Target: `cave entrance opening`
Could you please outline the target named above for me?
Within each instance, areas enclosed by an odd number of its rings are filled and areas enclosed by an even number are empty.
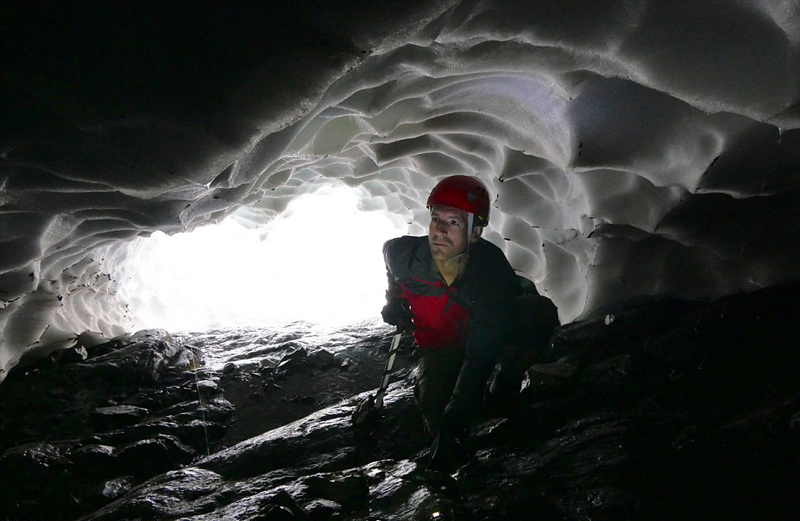
[[[266,223],[244,225],[234,215],[215,225],[202,226],[189,233],[168,236],[160,232],[147,239],[139,239],[137,261],[125,284],[129,304],[138,328],[164,328],[171,332],[204,330],[216,328],[278,325],[299,320],[319,324],[343,324],[379,318],[387,280],[381,250],[383,242],[404,233],[403,218],[378,210],[362,211],[358,202],[366,196],[365,192],[345,187],[325,187],[293,199],[283,212]]]

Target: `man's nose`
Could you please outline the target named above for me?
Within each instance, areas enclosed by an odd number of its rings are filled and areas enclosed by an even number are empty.
[[[436,231],[441,234],[445,234],[446,236],[447,231],[447,227],[446,223],[440,221],[436,223]]]

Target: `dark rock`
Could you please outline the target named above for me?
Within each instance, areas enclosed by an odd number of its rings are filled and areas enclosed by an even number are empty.
[[[127,345],[104,355],[91,358],[85,362],[70,365],[66,369],[72,370],[77,378],[88,378],[92,379],[105,378],[113,378],[128,382],[133,385],[145,385],[157,383],[168,364],[168,360],[177,353],[178,348],[161,340],[146,340]]]
[[[117,453],[117,460],[121,469],[130,469],[132,475],[139,480],[173,469],[191,462],[197,457],[197,452],[184,444],[176,437],[166,434],[160,434],[154,438],[137,441],[120,448]]]
[[[81,345],[78,345],[57,351],[50,354],[49,358],[53,365],[60,366],[85,361],[89,356],[86,348]]]
[[[317,369],[328,369],[338,364],[334,354],[325,349],[320,349],[315,351],[310,355],[309,360],[311,366]]]
[[[252,520],[261,519],[285,519],[306,520],[307,516],[294,499],[286,490],[280,488],[256,492],[251,483],[243,486],[228,485],[216,473],[196,468],[186,468],[166,473],[135,488],[127,495],[83,518],[82,521],[104,521],[134,519],[159,519],[191,517],[192,521],[218,521],[222,519]]]
[[[219,382],[225,397],[233,403],[235,410],[231,423],[222,442],[222,446],[228,446],[286,424],[320,409],[351,397],[355,394],[377,386],[385,361],[385,354],[376,350],[375,344],[383,341],[387,350],[389,340],[378,338],[365,338],[362,343],[338,352],[335,356],[326,351],[317,354],[296,348],[284,358],[282,369],[276,372],[267,369],[263,372],[254,368],[240,367],[235,377],[225,378]],[[400,358],[396,364],[396,378],[400,379],[408,374],[410,363],[409,358]],[[339,368],[340,360],[347,360],[354,370],[344,371]]]
[[[120,483],[140,481],[190,462],[200,453],[208,454],[213,443],[221,437],[232,411],[232,405],[222,398],[211,371],[201,369],[182,370],[172,363],[182,361],[181,349],[164,343],[168,336],[160,334],[144,334],[113,341],[96,347],[95,351],[104,350],[106,354],[85,362],[14,374],[0,386],[0,438],[5,456],[0,461],[4,475],[26,476],[14,485],[0,488],[0,510],[33,519],[66,520],[101,507],[111,499],[105,491],[107,483],[124,473],[130,478]],[[40,501],[43,491],[54,498],[51,502]],[[42,439],[70,441],[25,443]]]
[[[100,430],[106,430],[118,428],[130,425],[137,423],[148,414],[148,410],[144,408],[131,405],[116,405],[114,406],[100,407],[93,409],[92,414],[96,420]]]
[[[312,345],[296,341],[278,372],[254,361],[220,381],[209,369],[178,369],[165,355],[156,383],[74,378],[74,365],[10,376],[0,388],[0,437],[5,443],[0,460],[1,475],[21,476],[0,491],[0,509],[10,518],[94,521],[164,519],[199,521],[270,519],[412,520],[438,518],[482,521],[512,519],[573,520],[666,519],[793,519],[800,510],[800,450],[797,443],[800,420],[800,358],[790,326],[800,319],[779,304],[798,297],[798,292],[786,287],[705,304],[662,301],[609,309],[591,320],[561,328],[552,348],[529,368],[527,385],[508,410],[482,408],[466,447],[469,456],[452,476],[422,469],[429,444],[413,401],[410,357],[402,353],[398,371],[385,398],[385,407],[369,430],[355,429],[350,420],[356,404],[373,392],[382,369],[388,334],[368,336],[353,349],[317,356]],[[150,410],[137,424],[103,432],[84,420],[111,402]],[[235,437],[222,438],[226,423],[233,417]],[[136,345],[148,352],[155,347],[147,340]],[[266,344],[259,347],[276,359],[276,351]],[[352,370],[341,371],[341,360],[348,360]],[[610,312],[616,319],[606,326],[603,318]],[[132,343],[111,353],[123,353]]]
[[[208,392],[218,391],[219,387],[215,381],[206,379],[205,380],[197,381],[196,386],[198,392],[210,393]]]
[[[288,508],[280,505],[268,504],[254,519],[261,521],[294,521],[300,519]]]
[[[265,358],[258,363],[258,366],[260,370],[267,370],[274,369],[278,367],[278,362],[272,360],[267,358]]]
[[[85,333],[78,337],[78,344],[84,346],[87,350],[89,358],[93,358],[111,353],[120,349],[138,343],[131,339],[131,335],[126,335],[110,340],[108,340],[99,335],[91,338],[84,337]]]
[[[25,468],[47,468],[60,465],[69,465],[71,462],[67,456],[69,452],[71,445],[67,443],[58,443],[37,442],[19,446],[6,450],[0,457],[0,464],[6,472],[5,475],[14,475],[15,472]]]
[[[3,486],[0,490],[0,511],[7,515],[13,515],[22,519],[38,517],[41,512],[43,494],[48,495],[48,507],[54,509],[62,509],[74,514],[72,500],[65,492],[69,490],[70,474],[73,464],[67,456],[72,447],[71,443],[54,443],[38,442],[23,445],[6,450],[0,457],[0,476],[3,476]]]
[[[341,519],[340,515],[343,510],[341,505],[333,501],[322,499],[315,499],[305,504],[303,508],[311,521],[321,521]]]
[[[94,355],[93,350],[95,346],[106,344],[109,340],[109,339],[100,334],[90,331],[86,331],[77,336],[76,345],[84,348],[90,355]]]
[[[800,433],[800,412],[797,412],[791,416],[790,423],[790,429],[795,433]]]
[[[197,369],[202,363],[202,357],[201,353],[187,346],[183,346],[169,361],[169,364],[172,369],[180,371]]]
[[[306,369],[310,364],[306,363],[309,356],[306,348],[302,347],[298,347],[298,348],[286,353],[280,360],[276,368],[282,370],[285,372],[294,372]]]
[[[147,329],[138,331],[129,337],[132,341],[153,340],[161,341],[169,344],[173,344],[173,339],[170,333],[163,329]]]
[[[109,445],[91,444],[87,444],[70,452],[70,458],[74,463],[77,468],[86,469],[89,474],[99,476],[113,475],[116,467],[115,448]]]
[[[306,494],[310,497],[329,500],[350,510],[354,510],[366,505],[369,497],[369,492],[366,477],[360,473],[345,473],[334,474],[318,474],[302,479],[299,483],[307,488]]]
[[[124,476],[115,478],[108,481],[104,484],[102,493],[106,498],[113,499],[117,499],[129,491],[135,485],[135,479],[131,476]]]
[[[132,489],[125,495],[93,513],[82,518],[83,521],[103,521],[134,519],[160,519],[173,518],[208,512],[226,502],[224,493],[218,501],[215,495],[223,486],[222,480],[213,472],[192,468],[186,468],[165,473]],[[126,480],[120,484],[123,488],[131,481],[121,478]],[[218,519],[224,519],[221,515]]]

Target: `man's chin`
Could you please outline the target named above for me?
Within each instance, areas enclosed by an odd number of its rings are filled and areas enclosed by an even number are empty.
[[[458,255],[451,250],[444,248],[440,248],[442,247],[436,248],[432,247],[431,252],[432,258],[437,261],[446,261]]]
[[[446,253],[438,249],[431,248],[431,255],[433,259],[438,261],[445,260],[447,257]]]

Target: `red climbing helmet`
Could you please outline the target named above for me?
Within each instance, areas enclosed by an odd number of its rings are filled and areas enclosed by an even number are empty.
[[[477,178],[464,175],[455,175],[446,178],[439,182],[431,192],[426,205],[429,210],[432,205],[446,205],[474,214],[477,220],[476,225],[484,227],[488,224],[491,203],[489,193],[484,184]]]

